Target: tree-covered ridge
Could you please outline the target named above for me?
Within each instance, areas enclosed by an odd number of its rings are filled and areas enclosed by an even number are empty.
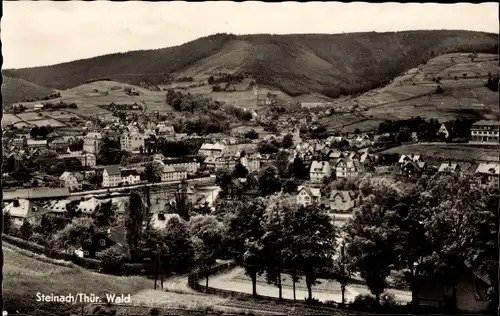
[[[291,95],[318,92],[333,97],[342,94],[350,94],[366,91],[387,82],[399,74],[437,55],[452,52],[498,52],[497,34],[463,31],[405,31],[405,32],[336,34],[252,35],[237,36],[228,34],[219,34],[198,39],[179,46],[153,50],[138,51],[107,55],[50,66],[19,69],[4,70],[5,75],[24,79],[43,86],[61,89],[66,89],[80,85],[90,78],[108,77],[132,84],[137,84],[145,80],[157,84],[170,79],[172,73],[181,73],[196,64],[199,74],[231,64],[235,73],[243,73],[251,75],[257,79],[257,83],[272,85]],[[204,63],[210,58],[210,65]]]

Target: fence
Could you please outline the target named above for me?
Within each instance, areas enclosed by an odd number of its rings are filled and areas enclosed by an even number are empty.
[[[101,269],[101,261],[96,259],[84,258],[78,256],[74,254],[59,252],[54,250],[32,242],[19,238],[4,234],[2,234],[2,239],[8,243],[19,248],[41,255],[43,255],[51,259],[60,260],[71,262],[76,265],[91,270],[95,270],[97,271]],[[136,263],[125,263],[120,267],[116,267],[115,271],[119,274],[125,274],[129,275],[134,274],[150,274],[150,271],[155,271],[152,268],[152,264]]]
[[[251,294],[245,293],[222,289],[219,289],[208,286],[201,285],[199,281],[205,278],[206,272],[204,271],[199,271],[188,275],[188,286],[199,292],[226,297],[235,297],[247,300],[255,300],[255,299],[275,302],[278,303],[288,304],[292,303],[296,306],[302,306],[311,309],[316,309],[324,311],[327,310],[337,311],[338,304],[334,302],[328,304],[328,305],[319,303],[320,306],[314,306],[310,304],[306,304],[305,302],[294,301],[293,299],[280,299],[275,297],[263,296],[259,295],[255,296]],[[214,267],[208,271],[208,275],[213,276],[225,272],[234,268],[237,266],[235,262],[229,262]]]

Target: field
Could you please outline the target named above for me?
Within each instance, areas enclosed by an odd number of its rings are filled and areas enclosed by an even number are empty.
[[[489,161],[494,162],[499,162],[499,148],[494,146],[483,146],[464,144],[413,144],[409,145],[404,145],[392,148],[382,152],[384,154],[417,154],[426,157],[432,157],[444,161],[458,161],[485,162]]]
[[[3,100],[4,104],[9,104],[17,102],[21,102],[27,99],[41,98],[49,95],[55,92],[53,89],[41,86],[28,81],[22,79],[3,76],[2,93]]]
[[[30,123],[40,127],[41,126],[47,126],[49,125],[53,127],[62,127],[66,126],[66,125],[54,119],[43,119],[41,120],[34,120],[30,121]]]
[[[106,293],[116,293],[133,294],[145,289],[153,288],[153,281],[140,277],[121,277],[98,274],[94,272],[90,272],[81,268],[74,268],[64,267],[50,263],[44,262],[37,258],[33,258],[20,253],[14,248],[3,243],[4,262],[3,271],[3,297],[6,309],[13,309],[22,310],[22,307],[31,308],[35,308],[38,306],[35,300],[37,292],[59,295],[66,295],[69,293],[94,293],[97,295],[103,295]]]
[[[468,54],[456,54],[440,55],[424,64],[409,70],[395,79],[385,87],[375,89],[347,102],[347,106],[358,104],[368,110],[361,112],[369,119],[345,128],[346,132],[358,128],[363,131],[376,129],[381,120],[392,119],[390,120],[405,119],[418,116],[428,119],[437,119],[441,122],[458,118],[481,119],[497,119],[500,113],[498,105],[499,99],[499,94],[484,87],[489,73],[499,75],[498,56],[490,54],[480,54],[473,62],[466,58]],[[351,123],[352,119],[347,116],[340,117],[334,116],[325,120],[330,129],[338,130],[342,125]],[[443,89],[443,93],[436,93],[438,84],[432,81],[432,78],[442,77],[440,85]],[[457,72],[461,72],[457,79],[453,79]],[[469,73],[465,78],[462,73]],[[449,61],[453,58],[453,62]]]
[[[69,89],[61,91],[61,97],[46,102],[56,103],[61,101],[67,103],[77,103],[77,109],[64,109],[65,114],[72,113],[84,116],[104,116],[111,117],[112,113],[98,105],[108,105],[112,102],[116,104],[131,104],[136,103],[140,105],[146,105],[146,112],[157,111],[161,113],[171,111],[171,107],[165,103],[165,92],[160,91],[155,92],[135,86],[128,85],[123,83],[112,81],[99,81],[91,83],[85,84]],[[139,96],[131,95],[127,95],[123,88],[132,87],[135,91],[139,92]],[[29,108],[41,102],[22,103]],[[49,115],[52,116],[54,112],[50,112]]]
[[[21,121],[21,119],[15,115],[11,114],[4,113],[3,116],[2,121],[2,125],[4,126],[19,122]]]

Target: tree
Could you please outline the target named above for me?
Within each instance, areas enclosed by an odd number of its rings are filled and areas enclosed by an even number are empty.
[[[257,198],[244,202],[240,202],[229,205],[235,213],[229,217],[228,228],[228,242],[229,250],[232,254],[236,262],[244,267],[247,275],[252,279],[253,294],[256,295],[256,286],[257,276],[263,269],[263,263],[260,251],[262,249],[260,241],[264,233],[261,220],[263,216],[266,206],[265,200],[261,198]]]
[[[293,140],[293,136],[290,134],[286,134],[288,135],[285,135],[282,141],[281,146],[284,148],[291,148],[294,144]]]
[[[139,243],[141,239],[143,231],[145,221],[147,220],[145,217],[146,212],[145,207],[143,200],[141,196],[138,192],[134,191],[130,194],[128,206],[126,213],[125,221],[126,233],[126,238],[128,246],[130,247],[132,259],[136,260],[138,256],[139,247]]]
[[[205,272],[206,284],[206,288],[208,291],[208,284],[210,269],[216,264],[216,259],[221,251],[221,246],[225,232],[225,228],[221,222],[219,222],[215,216],[207,216],[199,215],[191,218],[189,225],[191,236],[194,236],[198,239],[193,242],[195,246],[196,261],[201,270]]]
[[[81,211],[78,207],[80,203],[81,202],[76,200],[74,201],[70,201],[70,202],[66,204],[65,209],[66,207],[66,216],[70,219],[72,219],[81,215]]]
[[[78,139],[70,144],[69,147],[70,151],[82,151],[83,149],[84,142],[83,139]]]
[[[75,218],[67,225],[61,231],[57,232],[54,238],[55,244],[57,248],[67,251],[72,249],[74,250],[78,248],[83,244],[85,240],[89,238],[96,232],[96,228],[93,223],[92,219],[84,217],[80,218]]]
[[[103,165],[107,165],[120,164],[123,156],[125,152],[121,151],[121,146],[119,140],[112,139],[106,136],[102,141],[97,157],[98,163]]]
[[[234,178],[245,178],[248,176],[248,172],[247,168],[240,163],[239,163],[235,165],[232,176]]]
[[[230,171],[227,169],[219,169],[216,173],[216,178],[215,183],[224,191],[225,188],[230,184],[232,180],[232,176]]]
[[[331,271],[332,261],[335,255],[336,241],[336,234],[335,227],[330,217],[325,210],[315,205],[311,205],[306,207],[298,206],[291,207],[287,212],[285,227],[289,227],[290,231],[285,233],[292,235],[294,251],[291,261],[293,266],[297,266],[305,278],[306,284],[308,291],[308,300],[312,300],[312,286],[316,284],[319,273],[327,271]]]
[[[252,139],[257,139],[259,138],[259,134],[253,129],[245,133],[245,138]]]
[[[346,256],[345,251],[345,243],[341,247],[341,251],[340,255],[335,260],[333,266],[333,273],[336,280],[340,283],[342,296],[341,303],[342,308],[345,303],[345,293],[347,285],[348,284],[353,273],[349,264],[348,265],[349,260]]]
[[[108,227],[112,225],[115,221],[116,220],[115,215],[115,211],[116,207],[113,205],[111,200],[108,201],[103,203],[99,205],[99,206],[94,212],[92,215],[94,222],[97,227]]]
[[[161,182],[161,177],[163,169],[163,166],[159,163],[154,163],[146,165],[144,173],[147,181],[150,183],[154,183]]]
[[[120,245],[113,245],[111,248],[106,249],[101,252],[100,261],[100,267],[104,273],[110,274],[114,274],[122,270],[123,265],[126,261],[126,258],[123,253],[123,247]]]
[[[169,203],[165,207],[170,210],[174,213],[179,215],[180,217],[186,221],[189,221],[191,211],[193,206],[188,196],[187,191],[187,184],[188,183],[184,182],[180,184],[180,188],[174,194],[174,199]]]
[[[163,254],[163,259],[162,261],[165,267],[165,271],[179,273],[184,273],[190,269],[193,265],[195,256],[192,239],[189,233],[189,228],[185,221],[181,218],[176,216],[171,218],[167,223],[165,228],[161,233],[161,241],[165,244],[166,248]]]
[[[4,212],[3,217],[3,233],[7,235],[11,234],[13,229],[13,221],[10,212]]]
[[[32,226],[26,219],[21,226],[19,230],[19,234],[21,238],[27,240],[31,237],[33,233]]]
[[[292,176],[298,179],[299,179],[303,180],[308,178],[309,172],[305,166],[305,165],[301,158],[296,157],[293,161],[289,166],[288,171],[288,176]]]
[[[270,165],[261,171],[258,178],[259,188],[260,194],[264,196],[274,194],[272,193],[278,192],[281,188],[281,181],[279,177],[279,173],[276,167]]]
[[[377,304],[380,305],[380,297],[387,285],[386,280],[396,262],[396,252],[393,245],[396,244],[398,228],[392,225],[391,220],[394,215],[393,207],[398,204],[400,194],[394,189],[382,183],[372,189],[371,194],[364,202],[360,208],[354,212],[353,216],[348,222],[345,227],[347,253],[351,260],[353,270],[357,271],[365,281],[371,292],[375,295]]]

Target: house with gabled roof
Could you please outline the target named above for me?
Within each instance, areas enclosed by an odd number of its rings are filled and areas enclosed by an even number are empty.
[[[315,188],[304,186],[299,186],[297,191],[298,191],[296,198],[296,203],[299,205],[306,206],[315,204],[319,204],[321,201],[321,192],[319,188]]]
[[[126,258],[130,258],[130,250],[127,243],[126,238],[126,230],[124,224],[119,225],[111,228],[105,229],[95,234],[90,238],[86,240],[82,243],[82,248],[84,257],[87,258],[97,259],[101,256],[103,251],[113,246],[118,245],[122,253]]]
[[[446,163],[442,163],[439,167],[437,172],[443,174],[448,174],[458,172],[460,169],[457,163],[447,162]]]
[[[326,178],[330,178],[331,176],[331,169],[330,164],[326,161],[313,161],[310,168],[310,181],[313,183],[320,183]]]
[[[477,174],[479,184],[484,186],[488,185],[492,185],[493,186],[498,187],[499,183],[500,168],[500,164],[496,163],[480,163],[477,168],[475,172],[476,176]]]
[[[162,171],[162,173],[161,178],[162,182],[173,181],[178,181],[182,180],[187,179],[187,172],[186,168],[182,167],[174,166],[164,165]]]
[[[114,166],[109,166],[104,169],[103,174],[103,180],[102,185],[104,188],[109,187],[116,187],[120,185],[122,180],[120,167]]]
[[[416,162],[418,161],[422,161],[421,156],[419,155],[403,155],[405,154],[401,155],[398,161],[399,164],[402,165],[410,161]]]
[[[65,187],[69,188],[71,190],[76,190],[81,189],[82,186],[78,179],[79,178],[75,175],[76,174],[71,172],[65,171],[59,178],[59,180],[62,186]]]
[[[403,163],[400,168],[400,173],[401,175],[409,178],[412,177],[420,177],[423,173],[427,167],[425,162],[423,161],[414,161],[410,160]]]
[[[354,161],[347,158],[340,158],[335,164],[335,170],[336,178],[346,178],[346,179],[358,176],[359,172],[357,167]]]
[[[357,206],[356,195],[354,191],[340,190],[332,190],[330,196],[330,212],[350,212],[353,208]]]

